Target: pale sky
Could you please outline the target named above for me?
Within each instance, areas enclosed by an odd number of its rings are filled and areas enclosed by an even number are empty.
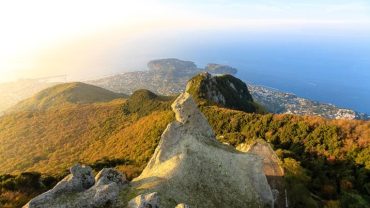
[[[9,81],[21,78],[29,78],[62,74],[72,75],[72,77],[83,78],[77,71],[87,70],[93,66],[97,66],[106,71],[98,74],[109,74],[117,61],[116,59],[126,59],[115,54],[118,45],[133,50],[147,49],[139,42],[135,42],[137,37],[152,36],[152,31],[169,31],[187,28],[193,30],[212,28],[222,29],[233,27],[263,28],[268,29],[276,27],[288,27],[296,25],[332,25],[346,25],[352,28],[370,27],[370,0],[302,0],[298,1],[294,0],[228,1],[224,0],[210,1],[193,0],[189,1],[167,1],[78,0],[10,0],[0,2],[0,82]]]

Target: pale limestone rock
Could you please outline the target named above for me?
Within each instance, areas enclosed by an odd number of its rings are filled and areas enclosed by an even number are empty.
[[[154,154],[142,174],[131,183],[132,189],[136,192],[146,193],[157,192],[161,199],[160,204],[160,208],[172,208],[181,202],[201,208],[207,208],[211,207],[218,208],[231,207],[235,208],[254,207],[272,207],[273,201],[272,193],[262,169],[262,159],[256,155],[240,152],[229,146],[222,144],[216,140],[212,129],[203,115],[199,110],[191,97],[187,92],[179,96],[173,104],[172,107],[176,115],[176,121],[169,124],[161,137],[161,141],[157,147]]]
[[[175,114],[175,115],[177,122],[171,124],[180,125],[178,124],[186,125],[189,131],[191,130],[194,134],[200,133],[209,138],[214,140],[215,136],[212,129],[209,125],[204,115],[200,112],[190,94],[184,92],[183,96],[179,96],[171,106]]]
[[[183,203],[180,204],[179,204],[174,208],[189,208],[191,207]]]
[[[128,206],[128,208],[159,208],[159,197],[157,193],[156,192],[152,192],[154,193],[144,194],[140,195],[129,201]]]
[[[272,148],[270,144],[263,140],[258,140],[250,144],[240,144],[237,148],[239,151],[252,153],[257,155],[263,158],[263,171],[265,175],[272,190],[274,201],[275,207],[286,207],[285,185],[284,174],[284,170],[281,166],[281,161]]]
[[[47,208],[51,207],[60,208],[91,208],[109,206],[114,207],[117,203],[120,190],[126,186],[128,182],[123,174],[111,168],[105,168],[98,173],[95,179],[94,179],[91,168],[86,166],[81,166],[78,164],[71,168],[71,174],[65,178],[52,189],[36,197],[23,207],[26,208]]]
[[[119,194],[120,190],[128,184],[125,175],[112,168],[104,168],[99,172],[95,178],[96,184],[91,188],[84,193],[84,198],[88,200],[92,199],[89,204],[92,207],[101,207],[107,205],[112,205],[116,204]]]
[[[53,200],[57,197],[64,194],[83,191],[91,187],[95,183],[91,168],[87,166],[82,166],[79,164],[77,164],[70,169],[71,174],[67,176],[61,181],[52,189],[34,198],[27,204],[23,207],[45,207],[48,202]]]
[[[93,176],[91,167],[86,166],[82,166],[78,164],[77,164],[71,168],[70,169],[71,174],[67,176],[61,181],[52,189],[54,194],[56,194],[60,192],[82,191],[87,189],[94,185],[95,181],[94,180],[94,176]]]
[[[106,185],[111,183],[114,182],[119,185],[123,185],[127,183],[126,176],[120,172],[112,168],[103,168],[97,175],[96,174],[95,181],[97,181],[97,185]]]

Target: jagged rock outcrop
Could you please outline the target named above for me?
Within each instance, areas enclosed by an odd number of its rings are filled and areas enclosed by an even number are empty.
[[[89,208],[109,206],[114,207],[118,202],[120,190],[128,183],[124,175],[114,169],[108,168],[104,168],[98,173],[94,179],[92,171],[90,167],[77,164],[70,169],[71,174],[67,176],[52,189],[36,197],[24,206],[24,208],[48,208],[52,207],[59,208]]]
[[[273,207],[273,195],[262,169],[262,158],[253,154],[239,152],[232,147],[218,142],[212,129],[204,116],[200,111],[189,93],[182,93],[171,106],[176,116],[176,121],[169,124],[161,136],[161,140],[148,164],[140,176],[132,181],[129,186],[124,175],[113,169],[104,169],[100,171],[94,180],[91,167],[77,165],[71,168],[71,174],[61,181],[51,190],[31,200],[25,207],[30,208],[60,207],[67,208],[119,207],[140,208],[172,208],[177,207],[218,208],[231,207],[235,208],[254,207]]]
[[[205,208],[213,207],[218,208],[231,207],[235,208],[242,207],[271,207],[273,203],[273,198],[272,193],[262,169],[262,159],[256,155],[240,152],[229,146],[222,144],[216,140],[212,129],[201,112],[200,112],[190,94],[186,93],[180,95],[172,105],[172,108],[176,115],[176,121],[170,123],[162,135],[161,140],[154,154],[146,167],[140,176],[131,182],[130,192],[142,194],[139,198],[140,200],[146,194],[156,192],[160,198],[159,208],[172,208],[176,206],[180,203],[184,203],[192,207]]]
[[[201,73],[188,81],[186,88],[186,92],[190,93],[197,102],[198,103],[204,105],[216,105],[237,110],[241,110],[247,112],[261,112],[264,110],[258,104],[254,102],[246,84],[241,80],[230,75],[213,76],[209,73]]]

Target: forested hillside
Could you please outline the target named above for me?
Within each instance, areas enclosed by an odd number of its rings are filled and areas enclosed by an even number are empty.
[[[29,198],[51,187],[61,176],[65,175],[67,168],[77,162],[89,164],[97,170],[106,167],[115,166],[132,178],[140,173],[153,153],[163,131],[174,116],[169,109],[174,97],[159,96],[147,90],[139,90],[127,99],[120,98],[105,102],[59,104],[55,107],[42,110],[12,112],[0,118],[0,188],[0,203],[10,207],[19,206]],[[288,187],[288,196],[291,207],[339,207],[369,207],[370,185],[370,122],[341,120],[328,120],[317,117],[250,113],[224,108],[212,102],[199,102],[200,107],[216,133],[219,140],[234,146],[260,139],[266,140],[271,144],[283,163],[286,173],[285,179]],[[41,185],[38,187],[32,186],[36,183]]]
[[[341,120],[326,120],[318,117],[266,114],[268,115],[251,114],[212,106],[201,109],[216,132],[219,140],[235,146],[244,143],[249,143],[260,138],[272,144],[277,154],[283,162],[286,173],[285,179],[287,183],[289,200],[292,207],[321,207],[325,204],[329,207],[368,207],[370,198],[370,122]]]

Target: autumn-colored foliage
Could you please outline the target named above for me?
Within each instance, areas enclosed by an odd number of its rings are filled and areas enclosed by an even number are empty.
[[[211,106],[206,106],[202,109],[220,140],[236,146],[242,143],[249,143],[254,140],[261,139],[265,140],[272,144],[278,156],[282,159],[286,173],[287,187],[291,190],[288,194],[291,204],[300,207],[316,207],[329,200],[331,204],[338,203],[342,205],[351,203],[359,207],[368,207],[370,200],[370,121],[332,120],[309,116],[279,115],[268,114],[264,115],[247,113]]]
[[[130,179],[136,177],[143,169],[154,151],[167,124],[173,120],[174,116],[170,108],[173,98],[158,96],[142,89],[127,99],[121,98],[104,102],[82,103],[59,103],[56,107],[34,111],[21,111],[8,114],[0,117],[0,174],[12,174],[12,180],[25,172],[40,172],[42,177],[49,175],[56,178],[66,174],[66,170],[78,161],[92,166],[97,170],[103,167],[114,166],[126,173]],[[344,206],[354,204],[358,207],[365,207],[369,205],[370,187],[370,121],[329,120],[318,117],[248,113],[209,105],[201,105],[201,109],[214,129],[219,140],[234,146],[262,138],[272,144],[286,171],[286,178],[289,199],[291,207]],[[18,206],[44,189],[29,191],[18,189],[5,189],[0,189],[0,203]],[[4,186],[10,185],[9,180]]]

